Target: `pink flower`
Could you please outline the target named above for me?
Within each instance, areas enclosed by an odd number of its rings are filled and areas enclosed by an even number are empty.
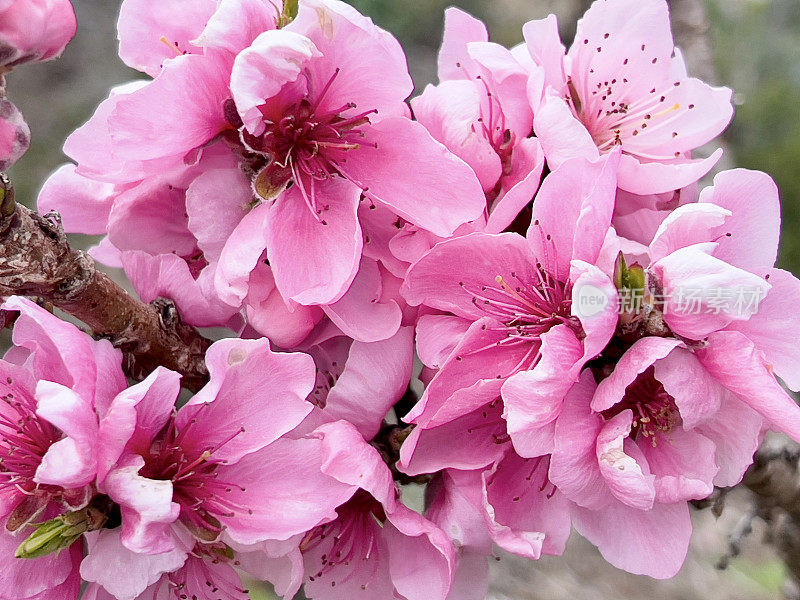
[[[108,242],[93,253],[104,261],[122,265],[145,300],[161,295],[174,298],[190,324],[227,325],[242,307],[252,327],[284,347],[298,345],[326,315],[345,333],[364,342],[386,339],[397,333],[404,307],[390,273],[376,262],[397,263],[371,213],[402,215],[421,228],[447,235],[464,222],[479,216],[483,204],[474,172],[408,118],[404,99],[413,89],[398,42],[346,5],[334,1],[302,3],[299,16],[286,28],[275,30],[276,7],[262,2],[222,2],[209,19],[201,2],[181,30],[174,32],[181,55],[165,60],[160,51],[170,45],[159,42],[163,27],[176,28],[159,12],[142,16],[140,3],[128,1],[119,25],[125,60],[157,76],[151,83],[118,89],[99,107],[94,117],[68,139],[65,151],[78,161],[77,175],[119,185],[103,198],[89,198],[77,180],[69,183],[74,192],[55,196],[58,180],[44,191],[39,204],[79,215],[98,204],[109,206]],[[139,54],[133,39],[138,31],[158,53]],[[280,113],[283,121],[269,121],[269,111]]]
[[[3,528],[0,538],[3,554],[0,584],[21,599],[54,600],[77,596],[80,584],[77,569],[83,552],[78,542],[68,551],[33,559],[14,559],[16,548],[37,530],[33,526],[68,512],[78,511],[87,507],[95,494],[94,481],[97,470],[98,418],[95,410],[102,411],[116,394],[125,388],[126,381],[121,369],[122,354],[105,341],[95,342],[71,324],[64,322],[26,299],[13,296],[2,305],[3,310],[19,312],[12,338],[14,345],[0,362],[3,389],[0,401],[0,518]]]
[[[69,41],[75,36],[77,26],[74,10],[69,0],[0,0],[0,73],[23,63],[51,60],[61,55]]]
[[[552,169],[571,157],[580,156],[592,159],[620,145],[623,151],[619,174],[619,186],[630,193],[647,194],[667,192],[684,187],[708,172],[719,159],[721,149],[705,160],[691,160],[691,152],[711,140],[725,128],[732,116],[731,91],[726,88],[715,88],[688,76],[681,54],[674,48],[670,27],[667,2],[663,0],[597,0],[579,22],[574,44],[566,54],[560,41],[555,17],[529,22],[523,30],[533,62],[544,69],[543,78],[532,79],[529,91],[534,110],[534,129]]]
[[[30,144],[30,129],[16,106],[6,99],[0,91],[0,171],[6,171],[21,158],[28,149]]]
[[[269,540],[284,541],[336,516],[334,509],[352,494],[351,488],[322,473],[323,450],[320,440],[286,437],[314,408],[306,399],[315,381],[312,359],[304,354],[272,354],[267,340],[228,340],[213,344],[206,356],[212,380],[186,405],[175,413],[174,406],[179,389],[178,374],[159,368],[148,379],[115,398],[100,426],[102,445],[98,478],[100,488],[121,507],[122,520],[120,535],[84,561],[80,572],[85,580],[98,583],[119,598],[135,598],[166,573],[174,574],[192,555],[206,562],[231,556],[224,547],[243,548]],[[142,574],[138,578],[124,577],[107,569],[103,556],[113,549]]]
[[[423,315],[418,323],[417,348],[423,363],[438,370],[418,405],[405,419],[418,425],[412,437],[424,428],[443,425],[491,402],[500,394],[504,401],[503,414],[516,449],[523,456],[535,457],[551,452],[553,424],[563,395],[577,379],[582,366],[604,348],[617,326],[616,291],[609,275],[611,256],[603,249],[609,230],[616,183],[615,170],[618,152],[592,164],[580,159],[569,161],[545,179],[534,203],[533,220],[526,239],[514,233],[494,234],[477,233],[440,243],[410,268],[403,290],[410,304],[423,304],[451,315]],[[584,309],[583,298],[600,298],[605,303]],[[552,408],[544,412],[534,406],[546,399]]]
[[[233,99],[243,126],[241,136],[247,150],[268,159],[252,183],[257,194],[265,200],[249,217],[262,220],[266,235],[265,246],[277,287],[285,297],[301,304],[328,304],[342,297],[355,277],[364,245],[357,211],[362,198],[370,204],[381,203],[412,223],[440,235],[449,235],[462,223],[479,217],[477,182],[471,170],[430,137],[423,127],[407,119],[404,101],[412,89],[403,54],[396,41],[345,5],[334,2],[306,2],[296,20],[284,29],[265,32],[235,59],[231,80]],[[281,235],[288,227],[295,235]],[[320,21],[319,10],[327,16]]]
[[[376,600],[446,600],[450,589],[455,561],[452,543],[441,529],[402,503],[390,471],[377,450],[367,443],[355,427],[343,420],[322,426],[313,434],[322,441],[325,455],[323,472],[341,482],[355,487],[350,499],[337,509],[337,519],[314,528],[305,535],[300,544],[305,564],[306,579],[304,590],[309,598],[329,600],[349,600],[353,598]]]
[[[589,364],[581,382],[568,395],[557,419],[549,479],[577,506],[572,517],[577,530],[596,544],[610,563],[629,571],[661,578],[674,576],[683,563],[691,532],[687,500],[706,498],[716,486],[736,486],[751,463],[765,428],[773,428],[800,440],[800,409],[774,377],[781,376],[790,388],[798,389],[797,369],[800,359],[795,341],[800,331],[789,310],[800,284],[791,274],[772,268],[777,254],[779,226],[779,203],[776,185],[763,173],[735,169],[716,176],[713,187],[703,191],[698,202],[677,207],[662,223],[649,246],[650,264],[644,268],[641,306],[623,307],[621,322],[608,348]],[[545,402],[539,410],[550,410]]]
[[[533,114],[527,98],[528,71],[509,50],[489,42],[485,26],[479,21],[456,8],[446,10],[445,33],[439,57],[439,85],[426,87],[422,95],[411,101],[415,117],[431,134],[472,167],[480,180],[487,199],[484,217],[475,227],[494,234],[504,230],[530,201],[539,185],[544,159],[539,141],[532,137]]]

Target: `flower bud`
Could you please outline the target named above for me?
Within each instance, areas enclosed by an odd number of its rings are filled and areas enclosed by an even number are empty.
[[[69,0],[0,0],[0,74],[22,63],[46,61],[56,58],[62,54],[67,44],[75,35],[77,25],[74,10]]]

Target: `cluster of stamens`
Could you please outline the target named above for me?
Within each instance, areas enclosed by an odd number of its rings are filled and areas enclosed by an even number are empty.
[[[590,84],[588,76],[580,77],[581,86],[576,86],[574,79],[568,78],[568,90],[565,98],[573,113],[586,127],[601,152],[606,152],[617,146],[625,147],[625,141],[647,131],[668,128],[688,110],[694,110],[694,103],[683,106],[678,103],[667,103],[671,90],[681,85],[680,81],[669,82],[666,87],[654,87],[645,95],[637,99],[632,98],[637,92],[628,85],[629,81],[623,74],[628,68],[629,58],[625,57],[616,76]],[[681,152],[668,155],[643,153],[638,149],[632,154],[650,160],[664,160],[679,157]],[[680,132],[672,129],[671,138],[677,138]],[[603,47],[601,42],[595,49],[598,54],[602,52]],[[643,44],[640,52],[646,52],[647,46]],[[659,58],[655,57],[650,61],[655,65]],[[584,39],[582,44],[589,45],[589,39]],[[594,69],[590,68],[588,74],[594,74]],[[623,88],[619,94],[617,87]],[[605,34],[604,39],[608,38],[610,34]]]
[[[349,566],[357,560],[371,565],[372,571],[352,568],[346,578],[338,581],[331,579],[330,583],[331,587],[345,583],[357,574],[365,582],[361,584],[361,590],[366,590],[369,582],[377,571],[378,565],[375,555],[378,549],[378,540],[376,536],[376,527],[382,526],[387,517],[381,504],[364,490],[359,490],[349,501],[337,509],[338,517],[335,521],[317,527],[309,532],[301,542],[300,549],[305,553],[324,545],[328,550],[320,557],[320,569],[309,578],[311,582],[327,577],[336,566]]]
[[[273,103],[261,105],[263,131],[256,136],[241,128],[241,141],[249,151],[266,157],[268,163],[257,176],[254,185],[257,192],[269,200],[291,184],[298,186],[306,204],[318,222],[326,224],[324,214],[329,208],[318,204],[316,190],[318,184],[335,176],[346,178],[367,192],[367,188],[346,171],[347,153],[367,144],[377,147],[375,143],[367,141],[363,126],[370,124],[370,118],[378,110],[355,111],[357,104],[350,102],[335,109],[322,108],[323,101],[339,73],[338,68],[313,101],[308,95],[278,110]],[[228,117],[233,126],[239,128],[241,121],[236,117]]]
[[[626,388],[624,397],[620,403],[602,413],[605,419],[609,419],[629,408],[633,414],[632,431],[631,436],[635,439],[642,437],[650,440],[653,447],[657,446],[657,435],[667,433],[681,422],[679,412],[673,397],[668,394],[661,383],[654,377],[654,367],[650,367]]]
[[[193,428],[202,416],[198,414],[179,430],[176,425],[176,417],[172,417],[162,432],[153,442],[145,458],[145,465],[139,474],[150,479],[171,481],[173,485],[173,501],[181,506],[181,519],[200,539],[215,540],[222,531],[219,517],[232,517],[237,513],[253,513],[252,509],[237,502],[230,497],[235,490],[243,493],[246,489],[236,483],[224,479],[226,462],[214,458],[216,451],[245,431],[241,428],[221,442],[204,449],[199,449],[194,444],[185,444],[192,434]]]
[[[5,490],[27,494],[33,494],[40,486],[34,482],[34,477],[43,457],[51,445],[63,437],[57,429],[36,414],[36,402],[34,398],[13,385],[13,381],[9,377],[6,381],[6,393],[0,397],[0,494]]]

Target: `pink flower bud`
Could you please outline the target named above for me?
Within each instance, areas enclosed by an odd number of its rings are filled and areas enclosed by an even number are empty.
[[[0,0],[0,71],[25,63],[51,60],[61,55],[69,41],[74,37],[77,25],[73,8],[68,0]]]

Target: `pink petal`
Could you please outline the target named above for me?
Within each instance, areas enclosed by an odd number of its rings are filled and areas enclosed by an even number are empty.
[[[347,291],[339,300],[323,307],[326,315],[347,335],[361,342],[375,342],[387,339],[398,331],[402,318],[402,312],[397,302],[392,299],[382,301],[383,281],[378,263],[362,256],[359,270]]]
[[[661,503],[669,503],[706,498],[714,491],[714,480],[719,470],[715,459],[716,447],[713,441],[697,431],[688,431],[680,427],[673,427],[671,431],[658,435],[658,446],[647,440],[641,440],[638,445],[645,457],[651,471],[655,476],[656,500]]]
[[[404,52],[399,43],[390,33],[378,27],[368,18],[346,3],[310,0],[301,5],[298,16],[287,28],[311,39],[323,56],[315,59],[307,75],[311,90],[322,90],[340,69],[321,101],[320,109],[335,111],[350,102],[355,103],[360,111],[377,110],[378,118],[406,115],[408,110],[404,102],[412,93],[413,87]]]
[[[800,281],[789,272],[777,269],[768,269],[762,273],[772,287],[764,298],[758,304],[757,310],[747,321],[735,321],[728,328],[741,332],[761,351],[774,372],[793,390],[800,390],[800,344],[797,343],[800,338],[800,324],[795,317],[796,299],[800,293]]]
[[[616,567],[635,574],[646,575],[658,579],[671,578],[681,569],[687,553],[692,530],[688,506],[685,502],[671,504],[656,504],[650,511],[641,511],[616,502],[601,510],[576,508],[573,512],[573,524],[578,532],[597,546],[605,559]]]
[[[627,409],[605,422],[597,437],[596,448],[596,456],[603,478],[611,493],[620,501],[627,505],[640,510],[650,510],[653,506],[656,493],[654,485],[655,477],[649,473],[646,461],[637,461],[637,456],[632,456],[637,448],[628,437],[631,433],[632,419],[632,411]]]
[[[564,99],[550,92],[546,95],[543,103],[534,117],[533,125],[535,133],[541,144],[548,163],[551,169],[556,169],[568,160],[576,158],[583,158],[590,161],[595,161],[599,158],[600,154],[594,141],[587,129],[573,114]]]
[[[475,295],[481,294],[483,287],[498,288],[497,277],[501,276],[510,281],[517,277],[523,281],[536,280],[535,269],[535,259],[526,240],[515,233],[492,234],[474,233],[466,236],[447,240],[438,244],[409,269],[402,291],[405,298],[412,305],[423,304],[473,320],[485,316]]]
[[[391,579],[397,592],[409,600],[446,600],[453,578],[453,572],[455,568],[455,554],[452,542],[443,531],[422,516],[399,503],[396,510],[388,514],[388,521],[384,526],[383,534],[390,549],[389,562]]]
[[[626,389],[637,377],[658,360],[664,358],[675,348],[683,344],[680,340],[656,337],[646,337],[637,341],[629,348],[618,362],[612,373],[599,384],[591,404],[592,410],[599,413],[610,408],[622,400]]]
[[[521,371],[512,376],[502,386],[502,396],[505,406],[504,415],[516,452],[525,457],[535,457],[552,452],[553,422],[560,413],[564,396],[578,378],[574,367],[583,355],[583,347],[569,326],[558,325],[541,335],[540,359],[532,370]],[[518,433],[527,434],[522,438],[517,438]]]
[[[401,217],[422,228],[441,236],[449,236],[462,224],[480,217],[485,207],[485,199],[481,185],[472,169],[433,138],[422,125],[402,117],[388,117],[370,126],[366,133],[368,142],[358,148],[341,168],[346,176],[359,182],[368,192],[369,197],[385,203]],[[408,189],[415,189],[415,194],[408,194]]]
[[[734,486],[741,481],[746,470],[753,463],[753,457],[761,442],[764,420],[759,413],[730,393],[723,399],[716,417],[698,426],[697,430],[714,443],[716,448],[715,457],[719,470],[713,481],[714,485],[721,487]]]
[[[778,188],[773,180],[764,173],[742,169],[735,169],[720,173],[714,177],[714,186],[703,190],[699,201],[704,204],[711,203],[731,211],[734,215],[729,217],[724,224],[714,229],[711,233],[719,244],[713,255],[718,258],[743,269],[753,271],[772,267],[777,257],[778,243],[780,232],[780,205]]]
[[[186,192],[185,210],[188,216],[188,228],[196,240],[197,246],[203,253],[204,258],[209,262],[218,260],[228,239],[232,236],[237,226],[248,213],[253,200],[253,191],[247,177],[237,167],[227,169],[211,169],[203,172],[192,182]]]
[[[377,433],[388,411],[402,396],[408,387],[413,365],[413,330],[409,327],[403,327],[391,338],[374,343],[353,342],[347,355],[345,367],[328,394],[322,411],[328,420],[345,420],[353,424],[365,439],[372,439]]]
[[[761,277],[730,265],[706,253],[704,245],[699,244],[680,249],[650,266],[651,271],[658,277],[665,295],[664,319],[675,334],[698,340],[734,321],[746,321],[758,308],[757,304],[748,300],[752,298],[765,298],[771,286]]]
[[[216,48],[226,50],[233,54],[237,54],[252,44],[259,34],[275,28],[278,15],[282,7],[270,0],[219,0],[217,9],[209,19],[205,27],[195,43],[206,48]]]
[[[79,488],[92,482],[96,476],[97,464],[98,421],[92,405],[69,388],[57,383],[46,381],[38,381],[36,389],[37,415],[48,421],[62,431],[66,437],[52,444],[44,455],[37,469],[34,479],[37,483],[59,486],[66,489]]]
[[[589,405],[596,386],[591,374],[587,369],[578,383],[572,387],[566,396],[560,417],[555,426],[555,442],[550,462],[549,477],[553,484],[569,499],[579,505],[591,509],[599,509],[610,503],[610,495],[600,470],[596,452],[597,437],[603,427],[603,419],[597,414],[592,412]]]
[[[432,369],[439,369],[469,328],[471,322],[460,317],[448,315],[423,315],[417,320],[416,335],[416,347],[419,358],[423,364]]]
[[[500,459],[507,450],[506,445],[497,442],[505,438],[505,424],[501,417],[502,405],[498,402],[492,402],[448,423],[430,428],[416,427],[402,445],[400,453],[400,469],[405,473],[413,476],[424,473],[434,473],[447,468],[469,470],[485,467]]]
[[[465,78],[465,72],[464,67],[469,66],[467,50],[467,43],[481,41],[488,41],[489,35],[485,25],[479,20],[465,12],[455,7],[449,7],[445,12],[444,38],[438,56],[438,74],[440,81]]]
[[[696,353],[706,369],[723,385],[734,393],[741,400],[764,416],[774,429],[782,431],[796,440],[800,440],[800,408],[775,379],[764,360],[763,356],[743,334],[735,331],[722,331],[713,333],[709,336],[707,345]]]
[[[223,56],[191,54],[177,57],[165,65],[160,75],[146,86],[128,95],[119,98],[109,117],[109,127],[115,155],[130,160],[147,160],[185,154],[209,141],[228,126],[224,118],[223,103],[229,97],[228,82],[230,70],[229,59]]]
[[[501,175],[502,167],[500,158],[480,128],[478,121],[481,115],[481,92],[472,81],[460,80],[449,80],[435,86],[428,85],[421,95],[413,99],[411,103],[416,120],[424,125],[433,138],[446,146],[450,151],[469,165],[474,171],[481,183],[483,189],[487,191],[494,187]]]
[[[533,218],[527,237],[537,257],[563,278],[569,271],[571,259],[577,259],[593,264],[597,261],[611,222],[616,190],[616,168],[620,155],[615,152],[594,162],[578,159],[568,161],[545,178],[534,201]]]
[[[221,253],[214,280],[214,286],[218,295],[222,301],[232,306],[240,306],[248,294],[248,281],[257,264],[261,259],[267,244],[267,230],[271,208],[268,204],[260,204],[248,213],[230,235]]]
[[[174,0],[153,5],[147,0],[126,0],[122,3],[118,24],[119,50],[120,58],[130,67],[146,73],[154,78],[158,75],[164,62],[184,53],[198,50],[190,43],[203,29],[208,19],[214,12],[217,4],[212,0]],[[181,18],[174,18],[177,13]]]
[[[300,34],[284,29],[266,31],[258,36],[250,47],[240,52],[236,57],[231,75],[230,87],[238,111],[247,130],[254,135],[261,135],[264,130],[264,117],[258,107],[264,104],[266,100],[275,97],[286,84],[296,81],[311,59],[321,55],[312,41]]]
[[[362,234],[357,218],[360,190],[342,179],[331,179],[318,186],[315,197],[317,207],[315,213],[308,207],[298,186],[294,186],[285,192],[270,206],[266,226],[267,252],[277,286],[282,296],[302,304],[325,304],[334,302],[344,295],[357,273],[363,244]],[[293,235],[285,235],[290,230]]]
[[[679,410],[684,430],[691,430],[714,419],[724,399],[729,393],[724,387],[711,377],[693,353],[683,348],[677,347],[665,357],[654,363],[654,375],[674,401]]]
[[[250,274],[247,284],[249,288],[245,303],[248,324],[260,334],[268,338],[280,348],[293,348],[303,342],[321,319],[325,316],[323,310],[317,306],[304,306],[284,299],[276,288],[271,268],[261,261]]]
[[[129,457],[128,463],[111,471],[104,481],[104,490],[113,501],[120,505],[123,523],[120,536],[120,543],[131,552],[153,555],[162,555],[161,558],[173,561],[185,556],[185,552],[180,552],[173,536],[171,526],[178,519],[181,509],[179,504],[173,502],[174,487],[171,481],[149,479],[138,474],[145,464],[141,456]]]
[[[320,440],[282,438],[256,452],[246,455],[234,463],[222,468],[221,476],[227,481],[239,482],[242,488],[235,487],[226,498],[244,508],[220,519],[230,537],[240,544],[253,544],[267,539],[284,540],[313,528],[319,524],[336,518],[336,508],[353,494],[353,488],[326,475],[322,470],[323,450]]]
[[[19,311],[19,316],[15,322],[12,338],[15,347],[25,349],[31,353],[33,373],[36,378],[59,383],[74,390],[87,404],[93,401],[96,382],[98,376],[92,348],[95,342],[71,323],[64,321],[25,298],[14,296],[5,301],[1,308],[10,311]]]
[[[79,175],[72,164],[62,166],[46,180],[37,200],[37,210],[42,215],[54,210],[59,212],[65,231],[96,235],[106,234],[109,216],[114,200],[115,185],[98,182]]]
[[[163,573],[171,572],[181,567],[186,560],[187,552],[178,549],[162,554],[149,554],[133,552],[121,544],[119,530],[101,530],[88,536],[89,544],[89,551],[80,568],[81,576],[85,581],[99,584],[105,592],[98,590],[97,600],[135,600],[148,598],[139,596],[151,585],[157,582]]]
[[[650,260],[655,263],[676,250],[700,243],[715,241],[720,237],[712,232],[725,222],[731,213],[723,208],[712,204],[704,204],[694,203],[680,206],[666,216],[655,233],[649,247]]]
[[[669,162],[641,162],[632,156],[624,154],[619,164],[619,187],[629,192],[640,195],[659,194],[683,188],[697,181],[711,170],[719,161],[723,153],[723,149],[717,149],[712,155],[704,159],[689,160],[679,159]]]
[[[484,473],[485,488],[484,497],[487,524],[495,543],[505,550],[529,558],[538,559],[542,553],[557,555],[563,554],[570,531],[569,504],[547,479],[549,458],[526,459],[510,451],[492,470]]]
[[[304,353],[273,353],[268,340],[224,339],[213,344],[206,353],[206,361],[210,374],[210,382],[179,411],[177,421],[178,429],[185,427],[193,419],[198,419],[191,427],[191,433],[181,446],[185,448],[194,447],[201,452],[225,441],[223,446],[214,451],[214,459],[234,461],[245,454],[261,449],[297,426],[309,413],[313,407],[306,399],[313,389],[315,378],[313,359]]]
[[[504,184],[508,185],[515,182],[506,192],[493,203],[485,229],[486,233],[499,233],[509,227],[514,220],[527,205],[532,202],[538,189],[545,164],[545,158],[539,142],[534,138],[525,138],[516,145],[512,157],[511,172]]]

